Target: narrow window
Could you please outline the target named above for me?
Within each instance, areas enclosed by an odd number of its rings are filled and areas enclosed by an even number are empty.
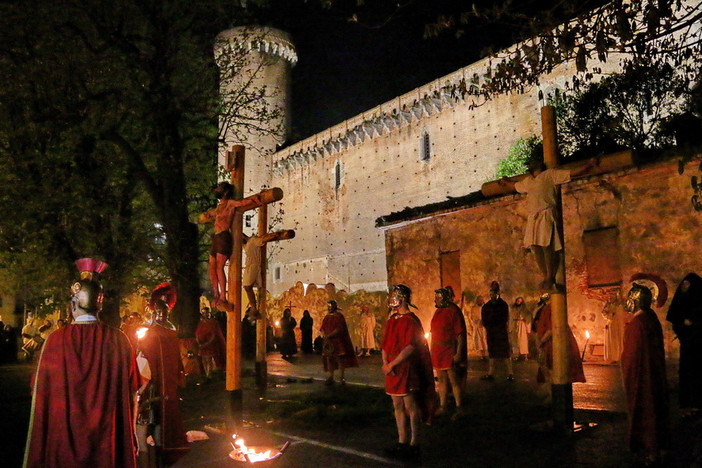
[[[339,161],[336,162],[335,171],[335,189],[337,190],[340,188],[342,175],[342,170],[341,165]]]
[[[429,133],[426,131],[424,131],[420,143],[420,153],[422,161],[429,161],[431,157],[431,143]]]
[[[276,266],[274,272],[274,280],[276,281],[280,281],[281,277],[281,270],[280,266]]]

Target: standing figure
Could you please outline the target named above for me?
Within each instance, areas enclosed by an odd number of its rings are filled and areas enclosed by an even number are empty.
[[[385,375],[385,391],[392,398],[394,415],[398,432],[398,443],[385,451],[389,456],[416,461],[421,460],[420,437],[420,428],[422,421],[430,424],[434,414],[436,395],[430,353],[419,318],[408,307],[417,308],[411,302],[411,289],[405,285],[397,284],[392,287],[389,294],[389,304],[392,314],[386,323],[381,347],[382,355],[382,371]]]
[[[9,324],[5,324],[4,329],[4,339],[3,346],[5,346],[5,356],[8,362],[14,363],[18,361],[18,334],[16,329]]]
[[[462,387],[459,377],[461,366],[465,367],[467,361],[466,346],[466,328],[462,313],[456,304],[451,301],[452,295],[448,288],[435,289],[435,303],[436,309],[432,318],[430,331],[431,335],[431,351],[432,365],[438,377],[438,385],[440,406],[436,413],[438,415],[447,413],[448,387],[450,382],[456,406],[455,420],[462,414]]]
[[[477,295],[469,310],[469,318],[468,322],[470,330],[470,339],[469,350],[474,352],[484,361],[487,357],[487,345],[486,332],[482,322],[481,313],[484,302],[483,296]]]
[[[543,150],[534,153],[529,163],[527,177],[516,183],[504,178],[499,183],[521,193],[527,193],[526,201],[528,217],[524,235],[523,246],[533,252],[539,268],[543,276],[541,287],[545,289],[550,289],[555,286],[562,288],[565,282],[560,259],[563,247],[560,228],[557,224],[558,215],[557,186],[567,183],[574,177],[584,174],[597,165],[597,159],[590,160],[585,166],[573,171],[562,169],[547,169],[543,161]]]
[[[328,309],[328,313],[323,320],[320,331],[324,340],[322,354],[324,370],[330,374],[325,384],[329,386],[334,384],[334,371],[339,368],[340,376],[340,383],[345,385],[345,378],[344,376],[345,368],[358,367],[358,361],[350,337],[344,316],[339,311],[340,309],[334,299],[327,302]]]
[[[547,385],[551,383],[551,373],[553,366],[552,314],[551,306],[548,302],[549,298],[549,294],[544,294],[540,299],[532,326],[536,334],[539,368],[537,374],[537,382],[543,384]],[[581,355],[575,338],[569,326],[567,334],[569,345],[569,355],[568,359],[569,367],[569,380],[571,383],[576,382],[585,382],[585,378],[582,364]],[[545,391],[550,399],[550,389],[545,390]]]
[[[199,216],[198,223],[214,222],[214,232],[212,236],[208,270],[213,294],[213,305],[227,304],[227,290],[225,270],[226,263],[232,255],[233,247],[233,240],[231,232],[231,225],[236,208],[246,203],[244,202],[232,200],[234,193],[234,188],[229,182],[220,182],[213,189],[215,196],[219,201],[217,207]]]
[[[303,315],[300,321],[299,327],[301,331],[301,349],[303,353],[308,354],[313,353],[313,341],[312,337],[313,331],[313,319],[310,314],[309,310],[304,310]]]
[[[626,326],[621,364],[629,416],[629,443],[632,451],[643,458],[643,463],[647,466],[660,461],[661,450],[666,449],[668,442],[668,395],[662,327],[656,314],[651,308],[652,300],[651,290],[645,286],[634,283],[628,294],[626,310],[634,316]]]
[[[212,380],[212,372],[223,368],[225,364],[225,353],[226,343],[222,331],[218,322],[212,315],[209,308],[205,307],[201,309],[201,318],[195,332],[196,337],[206,381]]]
[[[512,345],[512,353],[515,359],[521,359],[528,360],[529,346],[528,326],[527,321],[531,321],[531,316],[523,297],[519,296],[515,301],[510,308],[510,341]]]
[[[605,321],[604,359],[608,362],[619,362],[621,356],[623,344],[624,320],[625,311],[620,298],[621,292],[618,287],[615,292],[606,302],[601,313]]]
[[[490,300],[482,306],[481,313],[481,319],[486,331],[489,360],[489,372],[480,379],[490,381],[494,380],[494,366],[497,359],[504,360],[508,374],[507,381],[514,381],[511,357],[511,350],[508,333],[509,313],[509,309],[507,304],[504,300],[500,298],[500,287],[498,281],[493,281],[490,286]]]
[[[123,333],[98,321],[96,315],[101,308],[103,295],[97,276],[107,265],[101,261],[86,258],[75,261],[82,278],[73,284],[71,302],[74,321],[49,336],[39,359],[34,383],[32,408],[23,467],[45,468],[49,467],[132,468],[136,466],[133,397],[138,387],[139,379],[131,346]]]
[[[376,320],[375,315],[370,311],[367,305],[361,305],[360,328],[360,348],[359,356],[371,356],[371,351],[375,350],[376,346],[375,336]]]
[[[283,312],[283,316],[280,321],[281,335],[279,342],[279,349],[283,359],[286,359],[297,353],[297,347],[295,333],[295,328],[297,324],[296,320],[292,317],[290,308],[285,308]]]
[[[25,354],[26,360],[31,361],[36,353],[39,351],[43,343],[43,340],[40,335],[39,328],[39,323],[37,318],[35,318],[33,312],[28,312],[27,315],[26,322],[21,331],[21,334],[23,343],[22,350]]]
[[[679,402],[683,417],[688,418],[699,414],[702,408],[702,278],[694,273],[689,273],[679,285],[669,307],[666,320],[672,323],[673,329],[678,338],[680,344],[679,367]]]
[[[180,358],[179,341],[175,328],[169,320],[169,313],[175,304],[177,296],[175,287],[169,283],[162,283],[153,290],[148,306],[152,313],[152,320],[148,327],[139,331],[137,362],[142,379],[142,384],[137,393],[137,409],[136,431],[139,449],[138,463],[141,468],[152,468],[172,465],[189,450],[188,442],[183,424],[179,403],[178,388],[185,385],[184,368]]]

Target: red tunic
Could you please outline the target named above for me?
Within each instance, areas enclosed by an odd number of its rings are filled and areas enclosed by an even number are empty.
[[[667,445],[668,439],[668,392],[662,329],[655,312],[648,310],[636,315],[626,327],[625,331],[623,351],[621,358],[621,365],[628,407],[630,430],[630,446],[633,451],[654,454]]]
[[[433,416],[435,405],[435,386],[430,354],[421,323],[415,314],[410,312],[403,314],[393,314],[386,323],[381,349],[385,352],[388,363],[393,360],[409,345],[414,346],[414,351],[409,358],[394,367],[392,375],[385,375],[385,387],[387,395],[396,396],[401,396],[416,392],[418,402],[422,411],[423,420],[428,423]]]
[[[461,310],[454,304],[450,303],[445,307],[441,308],[437,308],[431,322],[431,356],[434,369],[441,370],[451,369],[453,365],[453,358],[456,352],[458,341],[461,336],[465,337],[466,331],[465,323]]]
[[[577,343],[573,334],[568,326],[569,356],[569,378],[570,382],[586,382],[585,378],[582,363],[581,355]],[[547,332],[552,331],[552,322],[551,318],[552,312],[551,305],[547,304],[542,308],[536,327],[537,336],[540,341]],[[544,354],[547,368],[552,371],[553,365],[553,340],[551,338],[542,345],[542,350]],[[544,383],[545,379],[540,367],[537,377],[537,382]]]
[[[151,375],[151,384],[155,385],[156,393],[160,398],[155,408],[156,424],[161,428],[162,446],[161,451],[167,466],[173,464],[189,450],[188,442],[182,420],[178,395],[178,387],[184,385],[184,372],[179,350],[179,340],[175,331],[165,328],[160,325],[156,324],[149,327],[148,331],[139,342],[139,348],[148,362]]]
[[[58,467],[131,468],[136,466],[135,453],[136,447],[133,422],[133,397],[139,383],[133,352],[128,340],[121,331],[98,322],[70,324],[51,333],[44,345],[36,373],[24,466],[40,468]]]
[[[324,317],[321,327],[321,331],[327,335],[334,333],[334,336],[328,339],[332,346],[328,349],[333,349],[332,354],[328,356],[323,355],[323,363],[325,371],[337,370],[337,359],[345,368],[354,367],[358,367],[358,362],[353,345],[351,341],[346,322],[344,317],[340,312],[335,312]]]
[[[196,338],[200,346],[199,350],[202,357],[214,357],[215,363],[218,367],[223,368],[225,364],[226,346],[226,342],[218,322],[215,318],[210,319],[202,318],[199,322],[195,334]]]

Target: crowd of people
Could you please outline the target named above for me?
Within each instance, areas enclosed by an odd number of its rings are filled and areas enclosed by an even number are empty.
[[[188,451],[188,438],[182,424],[177,393],[187,374],[201,374],[207,382],[224,369],[225,337],[221,322],[204,306],[193,339],[180,339],[167,317],[176,300],[175,289],[167,282],[154,289],[145,316],[133,312],[123,318],[122,333],[97,320],[102,296],[96,277],[102,263],[94,261],[80,264],[88,273],[72,286],[72,320],[53,323],[30,316],[22,331],[23,351],[28,359],[40,351],[36,376],[33,381],[33,410],[27,444],[26,466],[70,466],[79,466],[87,460],[102,460],[98,466],[169,466]],[[419,459],[421,425],[443,415],[455,421],[466,414],[464,401],[469,351],[474,357],[489,359],[488,372],[481,379],[488,382],[496,380],[497,363],[503,363],[505,380],[513,382],[512,361],[536,358],[539,364],[536,379],[548,385],[553,364],[552,312],[548,294],[544,294],[532,308],[519,296],[510,305],[502,298],[498,281],[489,284],[489,301],[478,296],[461,311],[450,285],[435,290],[435,308],[427,335],[414,309],[411,288],[399,283],[390,289],[388,301],[389,315],[384,320],[381,343],[375,344],[377,319],[367,306],[361,307],[359,348],[354,347],[344,315],[335,299],[328,302],[317,340],[312,340],[315,328],[311,314],[305,310],[300,321],[300,344],[294,331],[298,324],[288,307],[283,313],[277,345],[280,353],[288,359],[300,349],[308,354],[318,349],[327,378],[326,385],[345,384],[345,369],[359,366],[359,357],[369,355],[379,347],[386,392],[391,398],[398,437],[397,443],[387,449],[387,455],[405,460]],[[630,316],[623,337],[621,366],[630,419],[630,448],[647,464],[659,463],[669,442],[669,402],[662,328],[653,307],[655,291],[642,282],[633,282],[626,298],[620,299]],[[702,278],[690,272],[678,286],[666,316],[680,342],[680,405],[683,419],[694,419],[700,415],[699,355],[702,320]],[[568,382],[585,382],[580,350],[571,330],[567,329]],[[85,413],[84,401],[90,401],[107,420],[120,422],[109,427]],[[70,420],[51,417],[58,411],[70,411]],[[85,443],[67,444],[67,438],[80,438]],[[247,316],[243,320],[255,324],[255,318]],[[2,334],[3,349],[10,345]]]

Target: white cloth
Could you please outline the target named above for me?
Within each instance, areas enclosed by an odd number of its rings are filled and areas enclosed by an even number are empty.
[[[243,286],[251,286],[253,285],[260,286],[262,282],[261,277],[261,248],[265,243],[262,236],[251,236],[243,247],[246,258],[246,264],[242,279]]]
[[[562,240],[558,232],[555,215],[556,211],[556,186],[570,181],[570,170],[548,169],[534,177],[530,175],[515,184],[515,189],[521,193],[526,193],[527,213],[527,221],[523,243],[524,247],[529,247],[533,245],[544,246],[552,245],[555,251],[562,250]]]
[[[375,316],[371,313],[362,313],[360,321],[360,332],[361,336],[360,343],[360,348],[365,349],[376,349],[376,344],[374,335],[374,331],[376,326],[376,321]]]

